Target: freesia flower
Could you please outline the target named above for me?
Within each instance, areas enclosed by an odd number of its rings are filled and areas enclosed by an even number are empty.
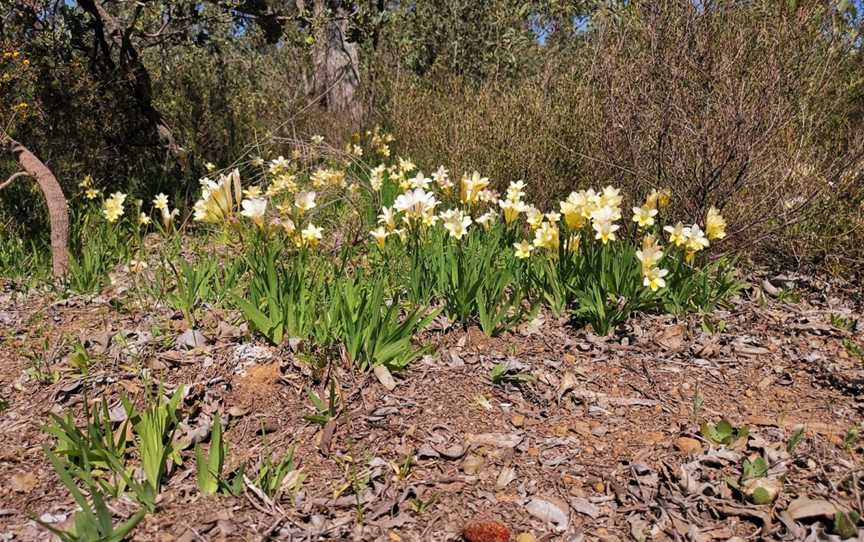
[[[215,171],[216,167],[216,165],[211,162],[205,162],[204,167],[205,165],[205,169],[209,172],[211,172]]]
[[[383,185],[383,176],[386,170],[386,166],[383,164],[378,165],[370,171],[370,184],[371,188],[375,191],[380,191]]]
[[[312,136],[311,135],[310,142],[314,145],[321,145],[324,141],[324,137],[320,135],[316,134]]]
[[[680,248],[685,245],[689,236],[689,228],[686,228],[680,221],[674,226],[665,226],[663,230],[669,234],[669,242]]]
[[[534,245],[538,248],[544,248],[550,250],[557,250],[559,247],[559,230],[556,224],[548,222],[543,222],[535,231]]]
[[[255,198],[253,199],[244,199],[241,203],[242,208],[241,215],[250,219],[258,226],[263,226],[267,205],[267,200],[262,198]]]
[[[496,212],[490,210],[485,213],[477,218],[475,222],[480,225],[485,229],[489,229],[496,220],[498,216]]]
[[[515,254],[516,258],[520,259],[524,259],[529,258],[534,248],[532,244],[527,241],[523,240],[524,241],[514,243]]]
[[[499,200],[498,204],[503,211],[505,223],[510,224],[517,220],[520,213],[526,210],[526,205],[522,202],[508,199],[506,200]]]
[[[120,192],[116,192],[109,197],[109,198],[105,200],[103,208],[103,215],[109,223],[115,223],[124,213],[124,203],[127,196]]]
[[[521,180],[512,182],[508,186],[506,194],[506,199],[514,202],[523,200],[522,199],[525,195],[524,190],[526,186],[525,182]]]
[[[378,223],[386,226],[389,231],[393,231],[396,227],[395,218],[395,213],[393,207],[383,207],[382,212],[378,217]]]
[[[595,232],[595,239],[599,240],[604,244],[606,244],[610,241],[614,241],[618,238],[615,232],[621,227],[619,225],[609,221],[599,221],[595,220],[592,225]]]
[[[441,213],[440,217],[443,221],[444,228],[450,233],[450,236],[458,240],[462,238],[467,232],[468,227],[472,224],[472,218],[461,211],[457,209],[452,209]]]
[[[649,235],[643,241],[643,245],[641,249],[636,251],[636,255],[642,265],[643,273],[647,270],[657,265],[663,259],[663,253],[659,246],[656,243],[654,237]]]
[[[265,160],[261,157],[260,156],[256,156],[252,158],[250,162],[252,166],[257,167],[261,167],[265,164]]]
[[[400,157],[398,160],[398,168],[400,172],[404,175],[416,169],[416,165],[409,159],[405,159]]]
[[[130,259],[128,267],[130,272],[136,274],[141,273],[150,267],[146,262],[146,261],[134,259]]]
[[[666,283],[664,277],[667,276],[669,271],[666,269],[661,269],[656,267],[652,267],[645,272],[643,279],[643,285],[649,288],[653,291],[666,287]]]
[[[478,171],[474,171],[471,175],[465,174],[461,181],[460,197],[462,202],[467,205],[472,205],[478,202],[480,192],[489,186],[489,179],[485,177],[482,177]]]
[[[100,192],[98,189],[90,188],[88,189],[87,189],[85,193],[85,197],[89,200],[91,200],[95,199],[99,196]]]
[[[526,219],[531,228],[535,229],[539,228],[542,223],[543,219],[543,214],[540,210],[533,206],[529,206],[525,209]]]
[[[302,191],[295,194],[294,204],[301,214],[302,214],[316,207],[316,192],[312,191]]]
[[[379,227],[371,231],[370,234],[376,242],[379,248],[383,250],[385,246],[386,240],[389,234],[383,226],[379,226]]]
[[[620,194],[620,190],[611,186],[608,186],[603,189],[603,193],[599,198],[598,206],[619,207],[624,199]]]
[[[633,207],[633,222],[637,223],[639,228],[646,228],[654,225],[655,221],[655,217],[658,213],[657,209],[646,204],[641,207]]]
[[[227,219],[234,210],[235,201],[239,202],[241,198],[241,191],[239,170],[234,169],[230,174],[220,176],[218,182],[205,178],[201,179],[202,189],[201,197],[194,206],[194,220],[215,224]]]
[[[414,177],[410,179],[410,187],[413,189],[420,189],[427,190],[433,179],[425,177],[425,176],[421,170]]]
[[[394,202],[393,208],[398,211],[404,213],[404,220],[409,223],[420,220],[427,224],[435,222],[434,209],[439,203],[433,194],[419,188],[399,195]]]
[[[717,239],[723,239],[726,235],[725,231],[727,224],[725,220],[715,207],[710,207],[707,213],[705,221],[705,229],[707,238],[712,240]]]
[[[566,246],[567,250],[574,253],[578,252],[581,244],[581,236],[578,234],[573,234],[569,236],[566,242]]]
[[[144,226],[149,225],[151,222],[151,218],[145,213],[141,212],[139,216],[139,223]]]
[[[620,219],[621,217],[620,211],[616,208],[611,206],[601,206],[592,211],[591,216],[592,221],[597,222],[614,222]]]
[[[168,207],[168,197],[164,193],[160,193],[154,198],[153,203],[153,207],[158,210],[163,211],[167,211]]]
[[[276,176],[288,172],[290,168],[290,161],[280,155],[275,159],[271,160],[269,166],[268,170],[270,174]]]
[[[316,247],[323,236],[323,229],[315,226],[313,223],[309,223],[306,228],[301,231],[301,238],[306,245],[312,247]]]
[[[561,214],[557,212],[551,211],[553,212],[547,212],[545,216],[547,220],[551,223],[555,224],[559,223],[561,218]]]
[[[268,197],[272,197],[284,192],[293,192],[297,190],[296,176],[292,174],[282,173],[275,177],[275,178],[268,188],[266,194]]]
[[[448,171],[442,164],[432,176],[433,181],[445,192],[449,191],[453,186],[453,182],[450,180]]]
[[[565,201],[559,202],[560,211],[563,215],[568,228],[575,230],[579,229],[585,225],[586,218],[583,214],[584,202],[584,194],[580,194],[576,192],[572,192]]]
[[[262,193],[261,187],[257,186],[252,186],[248,188],[243,190],[243,197],[250,199],[256,199],[260,197]]]
[[[709,246],[709,241],[698,224],[694,224],[687,230],[687,236],[686,247],[688,251],[697,252]]]

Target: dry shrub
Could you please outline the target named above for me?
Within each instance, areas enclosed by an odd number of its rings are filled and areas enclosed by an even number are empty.
[[[409,155],[428,168],[442,161],[460,171],[477,168],[501,182],[525,177],[535,188],[534,196],[549,205],[573,188],[609,183],[623,186],[628,194],[642,195],[652,188],[672,187],[681,218],[702,215],[711,204],[720,208],[732,224],[728,246],[742,249],[765,248],[775,254],[820,260],[833,251],[847,251],[834,261],[860,262],[861,220],[864,144],[860,132],[862,105],[861,59],[852,42],[836,24],[836,15],[814,1],[792,10],[775,2],[707,2],[703,10],[686,0],[667,0],[638,3],[616,14],[598,14],[582,44],[548,53],[545,70],[513,82],[468,85],[457,79],[427,84],[415,79],[399,79],[389,88],[386,118]],[[831,231],[831,246],[823,233]]]

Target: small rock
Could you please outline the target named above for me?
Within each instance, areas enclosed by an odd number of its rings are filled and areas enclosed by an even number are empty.
[[[484,465],[485,461],[482,457],[473,454],[469,454],[463,461],[461,467],[464,473],[469,475],[473,475],[480,471]]]
[[[675,448],[685,455],[692,455],[701,451],[701,443],[695,439],[687,437],[679,437],[674,442]]]
[[[519,534],[516,538],[516,542],[536,542],[536,538],[532,533],[528,532],[524,532]]]
[[[510,531],[506,526],[498,522],[492,521],[473,521],[465,526],[463,530],[463,536],[467,542],[508,542],[510,538]]]
[[[600,437],[604,436],[608,431],[608,427],[604,425],[600,425],[591,430],[591,434],[595,436]]]
[[[204,334],[197,330],[187,330],[179,335],[176,340],[176,347],[179,348],[191,349],[205,347],[208,341]]]
[[[24,493],[28,493],[34,489],[38,484],[38,478],[32,473],[24,473],[20,474],[11,475],[10,482],[11,487],[15,492]]]
[[[534,497],[526,504],[526,510],[533,516],[549,524],[553,525],[557,532],[565,532],[569,524],[569,507],[555,498],[549,497]]]
[[[514,427],[520,428],[524,426],[525,422],[525,416],[520,414],[514,414],[511,418],[511,422]]]
[[[396,383],[387,367],[379,364],[374,367],[373,371],[375,375],[381,384],[389,391],[395,390],[397,384]]]

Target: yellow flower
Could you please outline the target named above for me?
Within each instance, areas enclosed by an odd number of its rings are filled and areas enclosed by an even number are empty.
[[[647,203],[641,207],[633,207],[633,213],[632,221],[638,224],[638,228],[646,228],[654,225],[655,221],[655,217],[658,213],[658,209],[648,206]]]
[[[680,247],[686,244],[689,233],[689,228],[684,227],[683,223],[679,222],[674,226],[665,226],[663,230],[669,234],[669,242],[675,246]]]
[[[611,186],[608,186],[603,189],[603,193],[599,198],[598,205],[602,207],[606,206],[615,208],[620,206],[623,200],[622,196],[620,194],[620,190]]]
[[[301,237],[304,243],[308,246],[312,247],[316,247],[322,238],[323,229],[315,226],[313,223],[309,223],[306,228],[301,231]]]
[[[115,223],[124,213],[124,203],[127,196],[120,192],[116,192],[104,201],[103,215],[109,223]]]
[[[383,207],[382,212],[378,217],[378,223],[385,225],[388,231],[392,231],[396,229],[395,214],[395,210],[391,207]]]
[[[251,199],[256,199],[260,197],[262,193],[261,187],[257,186],[252,186],[243,190],[243,194],[244,198]]]
[[[620,228],[620,226],[609,221],[597,221],[595,220],[592,225],[595,232],[595,239],[600,240],[603,244],[607,244],[610,241],[614,241],[618,238],[615,232]]]
[[[460,198],[462,202],[467,205],[472,205],[477,203],[481,191],[488,187],[489,183],[489,179],[481,176],[478,171],[474,171],[471,175],[466,174],[462,177],[461,181]]]
[[[151,222],[151,218],[146,214],[142,212],[141,212],[139,216],[139,223],[144,226],[149,225]]]
[[[526,216],[526,220],[531,228],[535,229],[539,228],[543,221],[543,213],[533,206],[528,206],[525,210]]]
[[[571,234],[566,243],[566,247],[569,251],[574,253],[578,252],[581,244],[581,236],[578,234]]]
[[[371,231],[370,234],[375,240],[379,248],[383,250],[385,246],[386,240],[389,234],[383,226],[379,226],[379,227]]]
[[[559,229],[554,223],[544,222],[535,231],[534,245],[538,248],[544,248],[550,250],[557,250],[559,247]]]
[[[496,220],[498,215],[495,211],[490,210],[485,213],[477,218],[475,222],[483,227],[483,228],[488,230]]]
[[[433,181],[444,191],[447,192],[454,186],[453,182],[450,180],[448,171],[442,164],[432,176]]]
[[[526,205],[522,202],[508,199],[506,200],[499,200],[498,204],[503,211],[505,223],[510,224],[517,220],[520,213],[525,211]]]
[[[138,274],[148,269],[149,265],[145,261],[141,260],[134,259],[130,259],[128,267],[131,273]]]
[[[468,227],[472,224],[472,220],[470,216],[464,214],[461,210],[456,209],[452,209],[441,213],[440,217],[443,221],[444,228],[449,232],[450,236],[458,240],[462,238],[467,232]]]
[[[271,160],[269,164],[268,170],[271,175],[277,176],[288,172],[290,168],[290,161],[286,159],[280,155],[275,159]]]
[[[167,211],[168,207],[168,197],[164,193],[160,193],[154,198],[153,203],[154,208],[161,211]]]
[[[580,201],[580,196],[576,191],[570,194],[567,200],[559,202],[560,212],[564,216],[565,222],[569,228],[574,230],[579,229],[585,225],[586,218],[583,214],[584,201]],[[581,197],[584,200],[584,196]]]
[[[647,273],[648,270],[654,267],[660,262],[663,257],[663,253],[657,244],[653,236],[649,235],[643,241],[642,249],[636,251],[636,255],[642,265],[643,274]]]
[[[295,195],[295,205],[301,214],[302,214],[316,207],[316,192],[312,191],[301,191]]]
[[[205,168],[208,172],[212,172],[216,170],[216,165],[211,162],[205,162],[204,166]]]
[[[83,189],[91,188],[93,184],[93,179],[92,175],[88,174],[83,177],[83,178],[81,182],[80,182],[78,186]]]
[[[515,250],[515,254],[516,258],[520,259],[524,259],[529,258],[534,248],[532,244],[527,241],[522,241],[513,244]]]
[[[507,189],[506,195],[506,199],[516,202],[521,201],[525,194],[524,190],[526,186],[525,182],[521,180],[517,181],[511,182]]]
[[[370,171],[370,187],[375,191],[380,191],[383,185],[383,178],[386,168],[385,164],[381,164]]]
[[[693,224],[692,226],[686,229],[686,247],[688,251],[697,252],[709,246],[709,242],[703,231],[697,224]]]
[[[293,192],[297,190],[296,176],[288,173],[282,173],[275,178],[268,188],[266,194],[269,198],[284,192]]]
[[[91,200],[95,199],[99,196],[100,192],[99,190],[92,188],[88,188],[85,193],[85,197],[89,200]]]
[[[321,145],[324,141],[324,137],[316,134],[316,135],[311,136],[310,141],[313,145]]]
[[[660,269],[656,267],[653,267],[645,272],[643,280],[643,285],[649,288],[653,291],[655,291],[666,286],[666,283],[664,277],[669,274],[667,269]]]
[[[710,207],[705,220],[705,226],[706,234],[708,239],[723,239],[726,235],[725,231],[727,224],[725,220],[715,207]]]
[[[202,191],[201,197],[194,206],[194,220],[209,223],[216,224],[228,218],[234,210],[235,201],[239,203],[241,196],[241,191],[239,170],[235,169],[230,173],[220,175],[218,183],[206,178],[201,179]]]
[[[654,189],[650,192],[646,199],[645,206],[653,208],[665,209],[669,205],[671,197],[671,190],[667,188],[659,191]]]
[[[241,203],[242,208],[241,215],[250,219],[259,227],[263,226],[267,205],[267,200],[262,198],[255,198],[253,199],[244,199]]]

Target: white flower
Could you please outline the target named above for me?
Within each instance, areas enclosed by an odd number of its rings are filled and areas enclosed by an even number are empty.
[[[418,220],[430,221],[425,217],[432,214],[434,209],[439,203],[433,194],[419,188],[399,195],[396,199],[393,206],[394,209],[403,213],[407,222]]]
[[[306,228],[301,231],[301,238],[308,246],[315,247],[322,238],[323,229],[315,226],[314,224],[310,223]]]
[[[262,198],[255,198],[253,199],[246,199],[242,200],[241,205],[242,208],[241,215],[250,219],[258,225],[262,226],[267,206],[267,200]]]
[[[425,177],[422,171],[417,173],[414,177],[410,179],[410,185],[412,189],[420,189],[427,190],[432,179]]]
[[[163,211],[167,211],[168,207],[168,197],[164,193],[160,193],[154,198],[153,203],[154,208]]]
[[[433,181],[443,190],[447,190],[451,189],[454,185],[450,179],[448,170],[442,165],[437,170],[432,176]]]
[[[443,221],[443,226],[450,234],[450,236],[458,240],[462,238],[467,232],[468,227],[472,224],[472,220],[470,216],[463,214],[462,210],[452,209],[441,213],[440,217]]]
[[[308,211],[316,207],[316,192],[312,191],[300,191],[295,196],[295,205],[301,213]]]

